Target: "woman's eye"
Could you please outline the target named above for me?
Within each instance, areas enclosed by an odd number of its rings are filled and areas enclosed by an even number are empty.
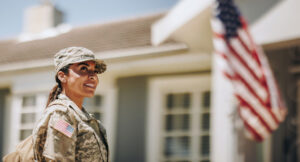
[[[86,66],[85,68],[84,66],[80,68],[80,71],[87,71],[88,70]]]

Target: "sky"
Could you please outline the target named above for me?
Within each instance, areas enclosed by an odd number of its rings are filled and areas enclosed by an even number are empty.
[[[64,12],[65,16],[64,22],[74,27],[86,25],[99,23],[112,20],[117,20],[142,15],[169,10],[171,8],[180,0],[49,0],[56,5],[58,9],[62,10]],[[23,22],[23,14],[28,7],[41,3],[44,0],[0,0],[0,40],[3,40],[16,37],[22,32]]]

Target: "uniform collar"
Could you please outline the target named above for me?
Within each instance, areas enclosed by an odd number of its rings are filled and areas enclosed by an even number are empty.
[[[82,120],[87,121],[92,119],[88,112],[86,111],[84,107],[83,106],[81,110],[71,99],[69,99],[65,94],[61,94],[58,96],[58,100],[59,99],[66,103],[68,107],[72,108]]]

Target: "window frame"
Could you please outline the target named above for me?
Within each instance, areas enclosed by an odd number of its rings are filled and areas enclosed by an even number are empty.
[[[210,82],[211,78],[210,74],[203,74],[201,75],[190,75],[158,77],[154,77],[149,79],[148,85],[149,89],[147,110],[148,114],[147,119],[148,119],[147,123],[146,136],[147,141],[146,150],[146,162],[161,161],[161,154],[164,150],[164,143],[161,137],[163,136],[165,124],[164,120],[162,116],[165,115],[164,108],[166,104],[164,100],[166,94],[171,93],[177,93],[192,92],[191,99],[191,107],[201,106],[200,99],[200,92],[211,91],[211,84]],[[191,154],[192,155],[188,157],[193,161],[197,161],[204,160],[206,159],[201,159],[199,151],[200,151],[200,138],[203,133],[197,131],[201,129],[199,126],[201,126],[200,121],[200,113],[202,114],[200,109],[193,108],[188,112],[191,113],[190,125],[191,127],[187,133],[191,139],[190,148]],[[174,158],[174,160],[180,160],[180,158]],[[195,127],[199,127],[198,129],[194,129]],[[195,116],[198,114],[198,117]]]
[[[9,113],[10,117],[9,126],[10,124],[9,135],[8,140],[10,141],[8,145],[8,150],[9,152],[15,149],[16,145],[22,141],[20,135],[21,137],[21,130],[24,130],[33,129],[36,121],[40,118],[42,112],[45,108],[47,99],[47,93],[41,92],[38,92],[34,93],[21,93],[12,95],[11,102],[11,109]],[[30,106],[26,108],[23,108],[23,102],[24,96],[35,96],[35,106]],[[22,124],[22,114],[26,114],[27,113],[34,113],[35,115],[35,121],[32,123]]]

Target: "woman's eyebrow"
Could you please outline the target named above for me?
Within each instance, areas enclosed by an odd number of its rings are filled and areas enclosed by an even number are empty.
[[[76,66],[85,65],[89,67],[89,64],[83,62],[81,63],[80,63]]]

